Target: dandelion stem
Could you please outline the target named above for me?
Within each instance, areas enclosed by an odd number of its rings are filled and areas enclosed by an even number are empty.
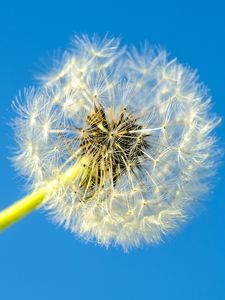
[[[34,192],[13,204],[7,208],[0,212],[0,229],[1,231],[5,229],[17,221],[31,212],[37,207],[41,204],[45,197],[48,189],[46,188],[39,189],[38,191]]]
[[[64,185],[65,186],[73,182],[77,179],[83,174],[89,160],[88,157],[84,156],[79,160],[70,168],[62,174],[57,178],[49,182],[46,186],[42,187],[21,199],[16,202],[2,211],[0,213],[0,231],[2,231],[8,227],[24,217],[40,206],[43,202],[47,195],[48,195]]]

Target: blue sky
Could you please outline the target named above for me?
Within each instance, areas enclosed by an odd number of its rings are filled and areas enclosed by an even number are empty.
[[[163,244],[137,249],[125,255],[119,248],[107,249],[91,244],[86,244],[76,239],[68,232],[56,227],[40,212],[35,212],[5,232],[0,237],[0,300],[7,300],[88,299],[109,300],[113,299],[180,300],[225,300],[225,205],[224,198],[225,184],[223,164],[216,178],[216,185],[213,193],[208,198],[199,212],[180,232],[167,238]],[[56,1],[25,1],[1,1],[0,8],[0,122],[1,129],[0,150],[0,184],[1,192],[0,209],[23,196],[24,192],[21,180],[15,173],[8,158],[11,154],[14,144],[12,132],[8,124],[14,115],[11,106],[11,101],[22,87],[36,84],[33,74],[45,69],[42,60],[47,61],[55,49],[66,49],[73,34],[96,32],[103,36],[106,32],[121,36],[124,42],[137,44],[146,39],[152,44],[161,45],[182,62],[198,70],[201,79],[210,89],[214,104],[214,109],[225,119],[225,85],[224,81],[225,59],[225,8],[216,1],[186,1],[164,2],[142,0],[136,1]],[[224,123],[216,132],[221,138],[220,144],[223,148],[225,138]]]

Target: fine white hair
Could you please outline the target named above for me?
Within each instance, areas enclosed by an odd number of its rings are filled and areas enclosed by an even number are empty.
[[[95,193],[87,192],[92,184],[76,182],[61,186],[47,197],[43,205],[57,223],[62,224],[78,236],[94,241],[102,245],[119,244],[125,249],[138,246],[142,243],[158,243],[164,235],[176,230],[190,215],[197,202],[210,187],[208,178],[215,172],[218,153],[215,143],[216,139],[212,132],[220,120],[210,112],[210,99],[206,87],[197,80],[196,72],[181,64],[175,59],[170,59],[166,51],[153,49],[146,42],[141,49],[121,47],[119,39],[106,37],[102,39],[96,35],[91,38],[85,35],[74,38],[71,49],[65,52],[48,73],[41,77],[42,82],[39,87],[25,89],[13,103],[18,115],[14,123],[18,150],[13,159],[16,167],[27,179],[31,190],[42,186],[75,164],[79,157],[85,154],[80,149],[84,131],[87,127],[87,118],[96,108],[97,104],[104,108],[105,117],[118,125],[115,120],[122,119],[126,111],[127,119],[138,125],[117,140],[120,148],[116,154],[113,146],[104,148],[104,158],[117,156],[117,161],[121,164],[118,157],[121,153],[129,151],[129,155],[120,156],[123,161],[121,169],[104,165],[104,176],[95,182]],[[96,170],[103,161],[102,154],[98,152],[98,157],[92,156],[94,162],[90,162],[89,169]],[[89,170],[86,181],[91,181],[93,176]],[[125,145],[133,137],[135,142]],[[118,172],[114,177],[112,185],[112,172]]]

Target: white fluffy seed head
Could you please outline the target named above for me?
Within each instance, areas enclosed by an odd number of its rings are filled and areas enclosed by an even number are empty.
[[[158,243],[164,235],[177,229],[179,224],[185,221],[192,207],[209,188],[208,177],[214,173],[217,154],[213,132],[220,120],[209,112],[210,100],[204,86],[197,82],[195,72],[177,62],[175,58],[171,61],[165,51],[154,51],[146,44],[140,52],[134,48],[128,51],[120,47],[118,39],[100,38],[96,36],[90,39],[85,35],[80,37],[75,37],[72,48],[63,55],[63,59],[46,75],[42,77],[42,86],[28,89],[13,102],[19,115],[14,122],[18,149],[14,159],[15,165],[28,179],[32,189],[40,187],[61,174],[76,163],[82,156],[87,155],[91,158],[86,170],[79,179],[65,186],[61,186],[45,200],[44,208],[48,209],[55,220],[76,234],[88,240],[93,240],[103,245],[119,244],[125,249],[144,243]]]

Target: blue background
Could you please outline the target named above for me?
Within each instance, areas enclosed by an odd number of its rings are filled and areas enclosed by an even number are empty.
[[[225,211],[224,190],[225,182],[223,166],[221,166],[216,179],[216,186],[213,193],[208,197],[199,213],[178,233],[167,238],[163,244],[138,249],[126,254],[117,248],[107,250],[98,246],[87,244],[75,239],[70,233],[56,227],[40,212],[33,213],[28,217],[0,235],[0,300],[91,299],[95,300],[107,299],[134,299],[159,300],[163,299],[182,300],[225,300]],[[73,34],[98,32],[102,37],[106,32],[121,36],[124,43],[138,43],[146,39],[155,44],[164,46],[173,56],[177,56],[181,62],[190,64],[193,68],[197,68],[201,79],[210,87],[214,102],[214,110],[225,118],[225,10],[221,3],[202,1],[171,2],[153,1],[74,1],[1,1],[0,6],[0,126],[1,130],[0,141],[0,210],[25,194],[21,180],[16,174],[7,158],[11,155],[14,144],[11,128],[7,125],[14,115],[11,106],[11,101],[24,86],[35,84],[33,75],[44,68],[40,58],[48,59],[56,48],[66,49]],[[225,131],[222,123],[217,132],[221,138],[220,145],[224,146]]]

